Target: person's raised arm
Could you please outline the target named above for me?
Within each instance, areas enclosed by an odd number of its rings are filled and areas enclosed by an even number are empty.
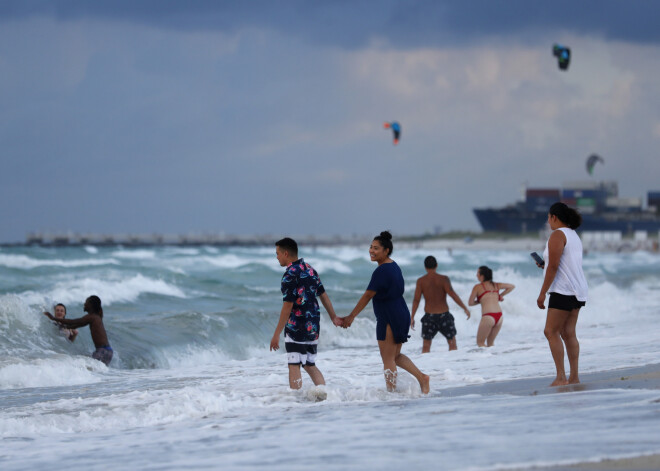
[[[275,331],[270,343],[270,350],[279,350],[279,344],[280,336],[287,322],[293,306],[293,302],[284,301],[281,311],[278,323],[276,327]]]
[[[335,326],[342,326],[342,320],[335,314],[334,308],[330,299],[326,292],[325,292],[319,297],[322,303],[330,318]]]
[[[352,311],[347,317],[343,318],[343,328],[349,328],[355,318],[368,304],[371,300],[376,294],[376,291],[366,290]]]
[[[444,288],[446,293],[463,309],[468,319],[470,318],[471,314],[469,310],[462,301],[458,295],[454,291],[449,278],[447,278],[445,284]]]
[[[499,293],[500,297],[500,300],[502,300],[502,297],[506,295],[515,289],[515,285],[508,283],[498,283],[498,290],[504,290]]]
[[[555,277],[559,266],[559,262],[566,242],[566,238],[563,232],[559,230],[555,230],[551,235],[548,241],[548,260],[546,260],[546,269],[543,283],[537,302],[537,306],[541,309],[545,309],[544,303],[547,292]]]
[[[411,317],[411,328],[414,329],[415,322],[414,321],[414,317],[419,306],[421,299],[422,293],[422,289],[420,280],[418,278],[416,285],[412,306]]]

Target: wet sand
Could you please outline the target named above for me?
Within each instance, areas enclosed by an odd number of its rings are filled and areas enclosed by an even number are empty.
[[[487,395],[492,394],[531,395],[552,394],[610,389],[660,389],[660,364],[654,364],[641,367],[626,368],[581,374],[581,384],[556,387],[548,386],[555,377],[534,378],[481,384],[442,390],[441,395],[450,397],[473,394]],[[604,459],[592,462],[580,462],[562,465],[506,468],[500,471],[527,470],[545,471],[606,470],[646,470],[651,471],[660,470],[660,454],[656,453],[648,455],[616,459]],[[660,450],[660,438],[657,446]]]
[[[660,389],[660,364],[654,364],[641,367],[626,368],[589,373],[582,373],[580,377],[581,383],[573,385],[550,387],[550,383],[554,380],[554,376],[487,383],[446,389],[442,389],[442,395],[451,397],[472,394],[488,395],[493,394],[534,395],[597,390],[602,389]]]

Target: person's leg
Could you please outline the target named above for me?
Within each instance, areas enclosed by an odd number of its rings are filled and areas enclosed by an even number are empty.
[[[439,328],[440,333],[447,339],[448,346],[450,351],[457,350],[457,346],[456,337],[457,333],[455,325],[455,321],[453,315],[448,312],[441,315],[441,322]]]
[[[486,347],[486,340],[492,329],[495,324],[495,320],[490,316],[483,315],[481,319],[478,329],[477,336],[477,345],[480,347]]]
[[[569,363],[570,371],[568,382],[570,384],[576,384],[580,382],[578,370],[579,348],[579,343],[576,334],[576,325],[579,312],[579,308],[570,312],[560,333],[561,337],[564,342]]]
[[[387,324],[386,336],[385,340],[378,340],[378,344],[383,364],[386,387],[388,391],[394,391],[396,388],[397,370],[396,365],[397,346],[394,342],[390,326]]]
[[[556,368],[557,374],[556,379],[550,384],[553,386],[564,385],[568,383],[565,373],[564,364],[564,346],[561,338],[560,333],[570,313],[571,312],[552,308],[548,308],[545,328],[544,333],[548,341],[551,352]]]
[[[422,353],[429,353],[431,350],[432,341],[436,334],[435,325],[432,321],[433,320],[433,316],[427,313],[421,319],[422,330],[421,334],[423,340]]]
[[[300,368],[300,364],[289,364],[289,383],[291,389],[300,389],[302,386],[302,380]]]
[[[486,344],[488,347],[492,347],[494,345],[494,341],[500,331],[502,327],[503,321],[503,317],[500,317],[499,321],[497,322],[491,330],[486,340]],[[491,316],[486,316],[489,317]]]
[[[420,371],[412,361],[405,355],[401,353],[402,344],[398,344],[394,343],[394,338],[390,327],[388,324],[386,334],[386,342],[390,341],[394,348],[394,358],[396,366],[400,367],[415,377],[418,381],[423,394],[427,394],[430,389],[429,383],[430,381],[430,377]]]
[[[321,385],[325,385],[325,381],[323,376],[320,370],[314,365],[305,365],[304,368],[309,375],[313,382],[316,386]]]
[[[429,353],[431,349],[432,339],[428,340],[427,339],[423,339],[423,342],[422,353]]]

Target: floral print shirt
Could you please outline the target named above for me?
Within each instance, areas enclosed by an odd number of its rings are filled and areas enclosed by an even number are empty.
[[[285,328],[285,334],[289,336],[292,341],[303,343],[317,341],[319,336],[320,312],[317,296],[322,295],[325,291],[317,272],[301,258],[287,266],[286,272],[283,276],[281,284],[281,290],[284,302],[293,302],[292,310]]]

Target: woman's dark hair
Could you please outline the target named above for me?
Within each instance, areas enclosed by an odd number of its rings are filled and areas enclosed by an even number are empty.
[[[382,247],[389,250],[388,256],[392,256],[391,255],[393,251],[392,236],[389,231],[384,231],[380,233],[381,234],[377,236],[372,240],[378,241]]]
[[[65,316],[67,312],[66,306],[64,304],[60,303],[59,303],[54,306],[56,307],[61,306],[64,310],[65,312]]]
[[[561,222],[565,224],[570,228],[574,230],[580,226],[582,222],[582,217],[575,209],[571,208],[564,203],[560,202],[556,202],[551,206],[549,210],[549,214],[557,217]]]
[[[493,275],[492,269],[486,266],[480,266],[478,269],[480,275],[484,277],[484,281],[491,281],[492,283]]]

